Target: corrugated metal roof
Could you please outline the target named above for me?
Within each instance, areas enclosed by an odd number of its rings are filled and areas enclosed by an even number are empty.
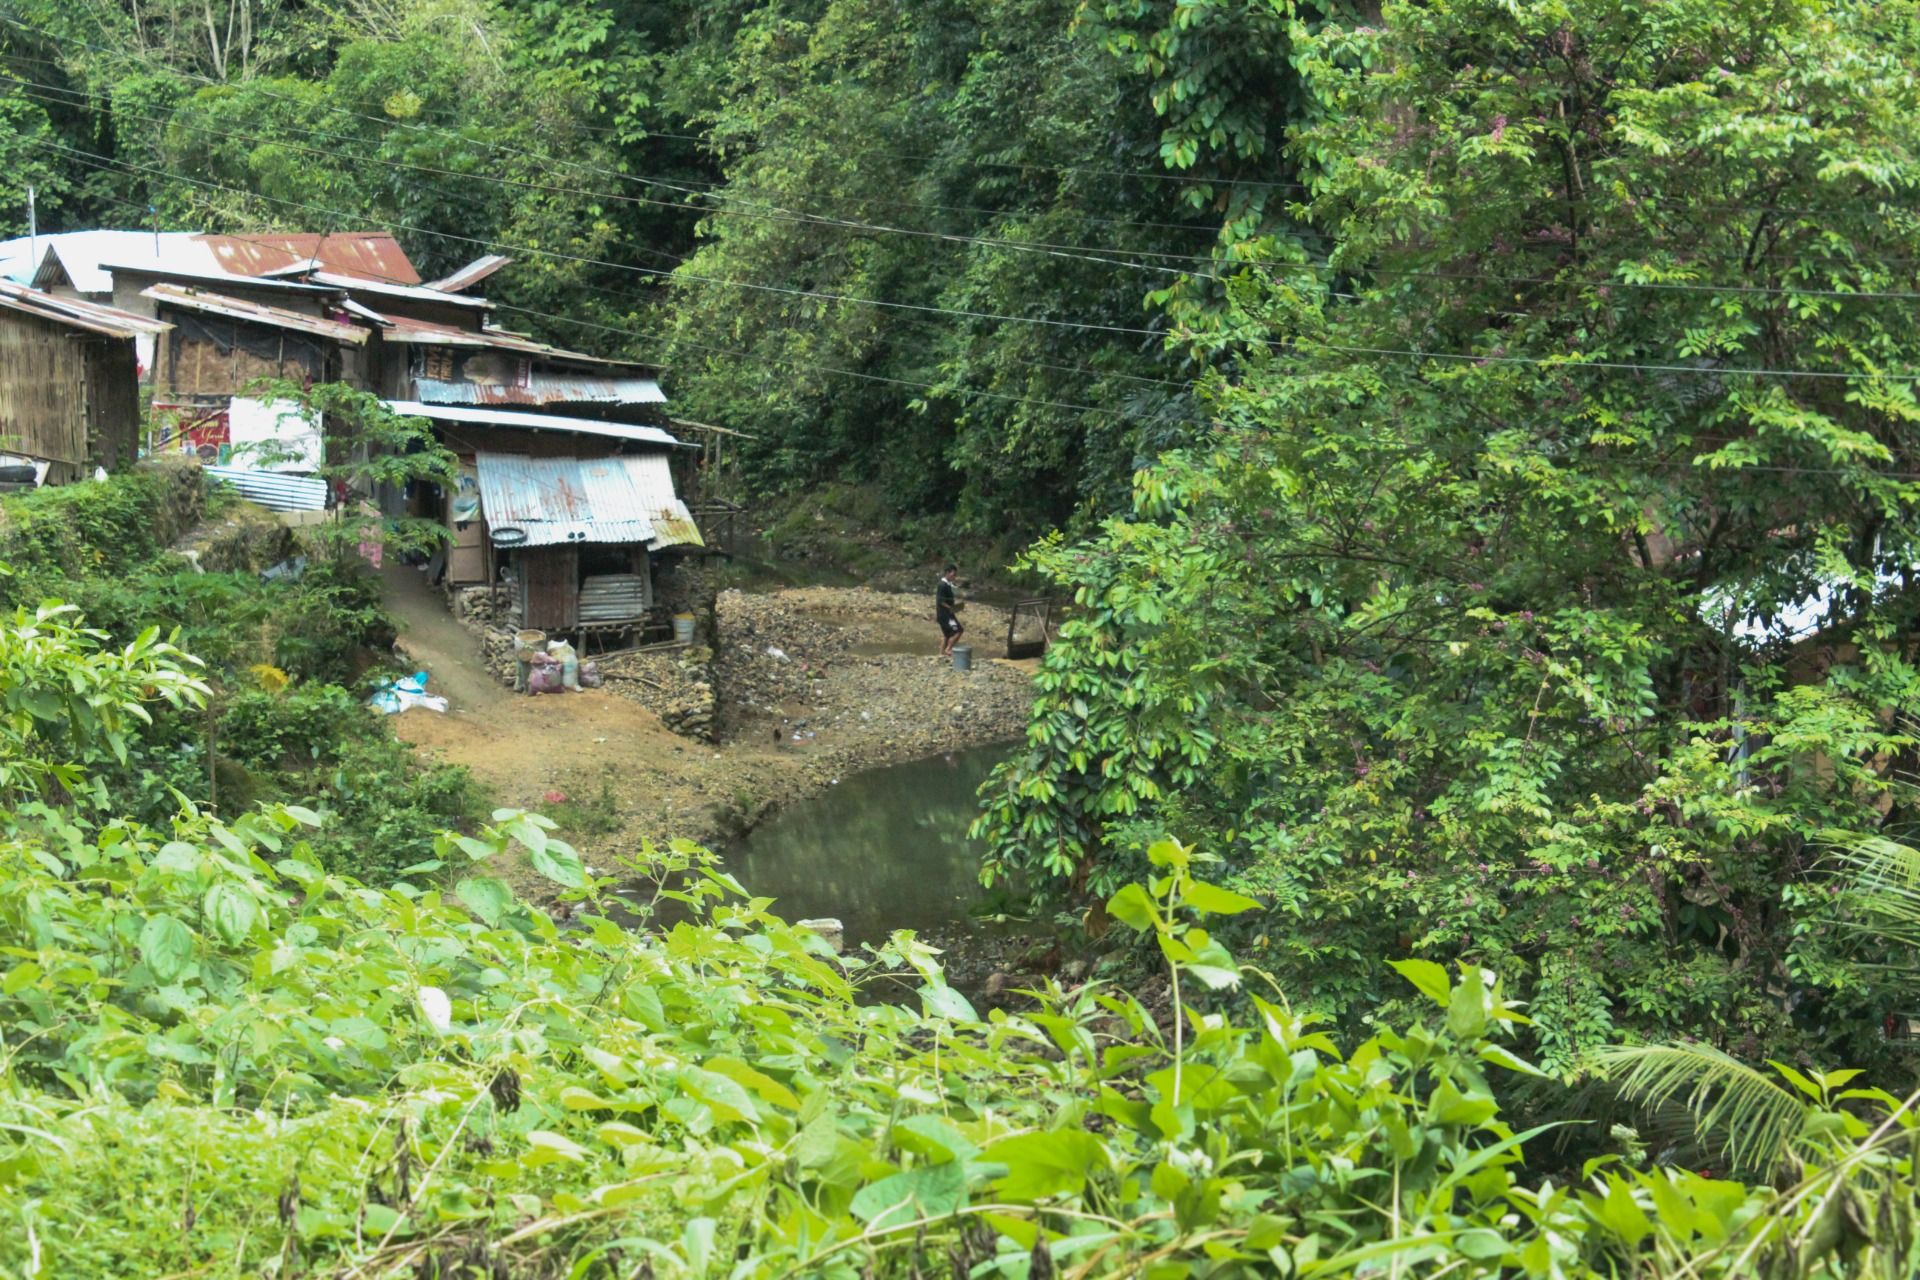
[[[0,305],[63,325],[110,337],[130,339],[140,335],[157,335],[173,327],[159,321],[98,304],[57,296],[0,280]]]
[[[624,405],[665,403],[666,398],[655,378],[607,376],[536,369],[531,371],[527,386],[504,386],[415,378],[415,391],[422,401],[438,404],[501,405],[537,405],[571,403],[619,404]]]
[[[460,292],[482,281],[510,263],[512,258],[495,254],[478,258],[445,277],[429,283],[426,287],[445,292]]]
[[[113,285],[104,264],[157,266],[202,274],[258,276],[315,258],[329,272],[361,279],[413,286],[421,279],[397,241],[385,232],[275,235],[236,235],[103,229],[16,237],[0,242],[0,276],[29,282],[51,253],[76,290],[89,294],[109,294]]]
[[[316,271],[305,277],[313,283],[386,297],[408,299],[480,310],[490,310],[493,304],[484,299],[461,294],[448,294],[429,287],[363,279],[330,271]]]
[[[200,235],[223,270],[255,276],[310,260],[317,261],[326,272],[360,281],[382,282],[400,286],[419,285],[420,276],[395,238],[388,232],[306,233],[251,235]]]
[[[370,331],[357,326],[190,288],[161,284],[144,290],[142,296],[163,303],[257,324],[296,331],[351,345],[364,345],[368,339]]]
[[[541,546],[574,543],[646,544],[653,548],[701,542],[698,530],[674,492],[666,459],[660,455],[621,456],[593,459],[528,457],[523,455],[481,452],[475,456],[482,506],[493,542],[503,546]]]
[[[542,343],[528,336],[495,328],[463,329],[404,316],[386,316],[392,327],[386,338],[390,342],[501,350],[542,357],[553,360],[605,368],[622,367],[632,368],[643,367],[636,362],[593,356]]]
[[[106,261],[101,268],[109,274],[119,272],[163,277],[169,280],[202,282],[221,287],[249,289],[269,289],[285,293],[337,297],[342,292],[338,287],[308,284],[292,280],[278,279],[271,276],[248,276],[216,270],[198,270],[155,262],[128,262]]]
[[[600,422],[548,414],[458,405],[431,404],[415,401],[386,401],[387,407],[400,414],[470,425],[556,431],[672,447],[691,447],[660,428],[634,424]]]
[[[205,474],[216,482],[230,485],[244,498],[272,511],[318,511],[326,509],[327,481],[318,478],[222,466],[208,466],[203,468]]]

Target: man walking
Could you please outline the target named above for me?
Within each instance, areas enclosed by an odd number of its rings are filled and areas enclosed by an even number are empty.
[[[956,598],[954,578],[958,569],[950,562],[945,567],[936,589],[936,617],[942,633],[941,658],[950,658],[955,644],[965,630],[957,615],[959,605]]]

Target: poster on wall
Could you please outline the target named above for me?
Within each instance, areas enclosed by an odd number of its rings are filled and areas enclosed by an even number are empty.
[[[231,460],[231,443],[228,414],[225,407],[158,402],[152,407],[159,426],[153,445],[154,452],[178,453],[197,458],[204,464],[225,464]]]
[[[481,514],[479,485],[476,466],[470,462],[463,462],[450,504],[450,517],[453,523],[462,524],[479,519]]]

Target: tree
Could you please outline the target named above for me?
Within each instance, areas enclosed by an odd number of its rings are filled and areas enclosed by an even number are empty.
[[[1378,955],[1466,957],[1524,980],[1541,1058],[1563,1071],[1620,1027],[1688,1029],[1739,1055],[1805,1035],[1871,1043],[1865,984],[1805,923],[1816,834],[1905,821],[1906,801],[1891,779],[1915,743],[1896,711],[1920,695],[1909,592],[1920,437],[1912,379],[1920,354],[1901,296],[1915,285],[1916,26],[1909,9],[1729,0],[1518,5],[1387,6],[1377,24],[1295,32],[1320,122],[1293,138],[1330,253],[1317,265],[1276,264],[1236,289],[1227,322],[1190,340],[1248,346],[1245,376],[1211,384],[1212,438],[1138,473],[1132,511],[1085,544],[1043,543],[1029,559],[1081,606],[1044,666],[1026,749],[987,787],[990,875],[1025,872],[1043,888],[1102,893],[1135,874],[1141,849],[1164,830],[1213,842],[1273,905],[1256,941],[1292,989],[1316,1005],[1352,1014],[1382,999],[1363,962]]]

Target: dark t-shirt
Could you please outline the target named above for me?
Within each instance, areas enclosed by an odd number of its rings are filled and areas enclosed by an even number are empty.
[[[941,616],[949,616],[954,612],[955,594],[952,584],[943,578],[938,583],[936,591],[936,613]]]

